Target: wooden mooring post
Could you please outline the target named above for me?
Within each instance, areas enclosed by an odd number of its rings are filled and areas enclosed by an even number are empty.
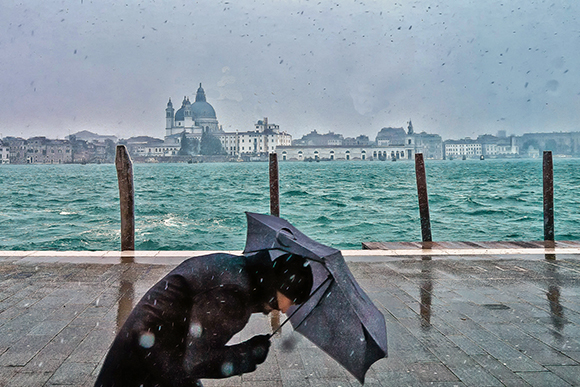
[[[544,232],[544,241],[550,242],[554,242],[554,197],[553,174],[553,166],[552,151],[543,151],[543,198]]]
[[[270,214],[279,218],[280,214],[279,188],[278,160],[276,153],[269,153],[269,175],[270,197]]]
[[[269,175],[270,197],[270,214],[273,216],[280,217],[279,181],[278,159],[276,153],[269,153]],[[280,313],[278,310],[274,310],[270,315],[270,323],[272,332],[277,332],[278,336],[281,334],[280,323]]]
[[[423,245],[424,248],[430,248],[432,240],[429,209],[427,187],[425,167],[423,156],[421,153],[415,153],[415,165],[417,186],[419,207],[421,222],[421,230]]]
[[[134,204],[134,192],[133,177],[132,162],[125,145],[117,145],[115,162],[117,173],[119,188],[121,223],[121,251],[133,251],[135,244],[135,227]]]

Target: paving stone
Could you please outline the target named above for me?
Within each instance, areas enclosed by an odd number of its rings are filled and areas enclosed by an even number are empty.
[[[201,380],[204,387],[241,387],[242,383],[241,376],[235,376],[225,379],[203,379]]]
[[[572,385],[576,386],[580,386],[580,366],[576,365],[577,366],[547,366],[548,369],[561,378]]]
[[[78,346],[88,333],[88,331],[80,327],[66,327],[55,337],[37,354],[23,367],[23,371],[34,372],[44,371],[48,372],[50,371],[54,372],[70,355]]]
[[[80,362],[89,362],[98,363],[103,355],[109,348],[114,338],[114,332],[101,329],[94,329],[85,337],[71,355],[72,358]]]
[[[416,363],[408,364],[407,367],[411,373],[413,373],[419,381],[426,382],[452,382],[459,381],[456,375],[451,372],[448,367],[440,363],[430,362],[424,363]]]
[[[465,353],[469,355],[485,354],[485,351],[478,345],[473,341],[467,337],[463,335],[448,335],[446,337],[461,349]]]
[[[52,375],[52,373],[48,372],[38,372],[34,373],[24,372],[17,373],[11,378],[6,386],[15,387],[20,387],[43,386],[47,382]]]
[[[0,387],[6,387],[10,386],[10,381],[18,371],[19,370],[15,367],[0,366]]]
[[[19,340],[12,344],[0,357],[0,366],[24,366],[44,347],[45,347],[52,338],[52,336],[24,336]]]
[[[534,387],[553,387],[557,386],[559,387],[572,386],[554,373],[548,372],[521,372],[517,374],[522,377],[527,383]]]
[[[48,385],[79,385],[84,383],[91,374],[96,365],[91,363],[68,362],[64,362],[56,371],[48,381]]]

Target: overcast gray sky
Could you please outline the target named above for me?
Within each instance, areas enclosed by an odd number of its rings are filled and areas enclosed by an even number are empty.
[[[185,94],[193,100],[200,82],[225,131],[248,130],[263,116],[298,138],[314,129],[320,132],[334,131],[349,137],[364,133],[372,138],[384,126],[402,127],[411,118],[416,130],[440,134],[445,140],[505,130],[510,134],[539,131],[580,131],[580,1],[488,0],[405,1],[211,0],[189,1],[47,0],[20,1],[0,0],[0,113],[0,135],[28,137],[42,134],[56,139],[84,129],[125,138],[136,135],[164,136],[166,102],[170,96],[178,109]]]

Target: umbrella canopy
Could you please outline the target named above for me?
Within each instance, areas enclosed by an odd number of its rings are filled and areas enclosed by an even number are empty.
[[[384,317],[357,283],[345,262],[340,251],[312,240],[285,220],[277,217],[246,212],[248,224],[245,254],[265,250],[277,250],[303,256],[309,259],[313,274],[313,290],[309,299],[303,305],[292,307],[289,312],[291,323],[295,329],[331,356],[363,383],[365,373],[374,362],[387,356],[387,341],[386,326]]]

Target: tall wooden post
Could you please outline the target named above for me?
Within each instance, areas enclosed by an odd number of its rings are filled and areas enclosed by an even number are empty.
[[[269,174],[270,196],[270,214],[277,217],[280,217],[279,194],[279,184],[278,161],[276,153],[269,153]],[[280,313],[278,310],[274,310],[270,315],[270,323],[273,332],[277,332],[277,334],[281,334],[280,321]],[[267,129],[267,119],[265,118],[265,126]]]
[[[269,174],[270,196],[270,214],[279,218],[280,214],[279,193],[278,159],[276,153],[269,153]]]
[[[553,175],[553,168],[552,151],[543,151],[543,200],[544,222],[544,241],[554,241],[554,198]]]
[[[419,153],[415,153],[415,163],[417,187],[418,195],[419,207],[421,222],[421,226],[422,242],[429,242],[423,246],[429,248],[432,241],[429,209],[426,177],[423,154]]]
[[[135,227],[134,204],[134,192],[133,177],[132,162],[125,145],[117,145],[115,162],[117,173],[119,188],[121,223],[121,251],[129,250],[133,252],[135,243]]]

